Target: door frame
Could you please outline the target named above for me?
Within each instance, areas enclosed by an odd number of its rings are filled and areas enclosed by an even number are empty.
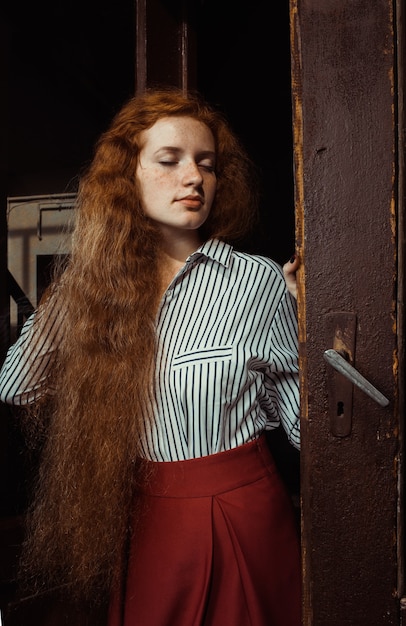
[[[371,5],[367,0],[334,2],[322,0],[291,0],[292,97],[294,138],[296,239],[302,266],[298,274],[302,412],[301,493],[303,573],[303,626],[347,626],[374,624],[399,624],[404,603],[404,547],[403,543],[404,287],[404,40],[402,6],[387,0]],[[326,349],[337,349],[341,341],[347,349],[347,359],[391,400],[386,408],[380,407],[355,386],[347,387],[341,374],[334,373],[322,357]],[[345,397],[350,410],[350,428],[337,435],[338,399]]]

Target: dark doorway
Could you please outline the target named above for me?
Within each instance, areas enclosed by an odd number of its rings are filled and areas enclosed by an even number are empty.
[[[18,3],[4,3],[0,10],[0,81],[3,97],[0,102],[0,197],[3,204],[0,225],[0,357],[2,361],[8,345],[8,293],[6,289],[7,253],[6,203],[8,197],[76,192],[78,178],[92,156],[94,143],[124,101],[134,93],[136,70],[136,0],[90,0],[61,3],[44,0],[34,3],[23,0]],[[241,245],[249,251],[270,256],[282,264],[291,255],[295,247],[293,191],[289,22],[289,1],[275,2],[270,22],[269,5],[265,0],[225,2],[218,0],[153,0],[156,4],[178,14],[180,5],[193,7],[193,27],[196,39],[196,86],[208,100],[223,110],[258,167],[261,187],[260,221],[251,237]],[[0,519],[4,521],[0,547],[2,554],[11,553],[1,574],[1,602],[5,604],[14,590],[8,587],[13,575],[16,538],[20,530],[16,520],[25,510],[31,464],[24,456],[18,423],[5,406],[0,407],[6,418],[0,421]],[[48,259],[39,259],[40,288],[41,294],[49,277]],[[294,475],[287,476],[296,489],[298,458],[295,454]],[[49,623],[61,623],[57,615],[54,622],[47,604]],[[163,47],[156,50],[158,60],[166,54]],[[284,457],[284,441],[277,444]],[[39,615],[37,624],[45,622]],[[295,453],[290,447],[286,455]],[[30,612],[33,625],[36,617]]]
[[[209,100],[223,109],[257,165],[259,170],[262,195],[260,221],[251,239],[247,244],[251,251],[269,256],[281,263],[285,262],[294,251],[293,169],[292,144],[289,9],[289,3],[285,0],[273,4],[271,14],[269,10],[269,3],[264,0],[254,0],[248,3],[241,0],[231,3],[205,0],[201,3],[197,18],[197,49],[198,55],[197,78],[198,87]]]

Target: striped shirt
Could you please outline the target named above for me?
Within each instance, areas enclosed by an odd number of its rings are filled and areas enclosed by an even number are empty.
[[[300,448],[299,414],[299,388],[296,301],[287,291],[281,267],[269,258],[235,251],[229,244],[210,239],[188,258],[163,295],[156,319],[157,345],[155,418],[145,431],[143,452],[146,458],[157,461],[172,461],[198,457],[230,449],[255,439],[265,430],[271,430],[282,424],[293,447]],[[44,325],[41,333],[35,334],[34,314],[26,322],[17,341],[8,351],[0,376],[0,397],[3,402],[19,405],[30,403],[48,391],[47,379],[63,328],[63,316],[60,312]]]

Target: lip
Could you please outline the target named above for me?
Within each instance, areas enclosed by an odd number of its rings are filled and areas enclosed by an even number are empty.
[[[201,196],[197,195],[189,195],[178,199],[178,202],[182,202],[181,203],[189,208],[197,209],[201,207],[203,204],[203,199]]]

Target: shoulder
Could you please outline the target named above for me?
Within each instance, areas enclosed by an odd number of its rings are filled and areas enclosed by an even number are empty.
[[[263,299],[274,306],[281,302],[287,290],[286,284],[281,266],[269,257],[237,251],[233,251],[231,262],[229,268],[231,278],[235,284],[238,284],[245,297],[259,300]]]
[[[225,275],[231,274],[234,280],[251,281],[252,286],[257,281],[261,282],[264,281],[271,284],[285,286],[285,281],[282,266],[269,257],[262,255],[245,252],[237,249],[227,243],[214,239],[206,242],[197,252],[204,258],[209,259],[224,267]]]
[[[272,259],[262,255],[257,255],[233,250],[232,257],[237,261],[248,267],[262,271],[267,274],[284,279],[281,265]]]

